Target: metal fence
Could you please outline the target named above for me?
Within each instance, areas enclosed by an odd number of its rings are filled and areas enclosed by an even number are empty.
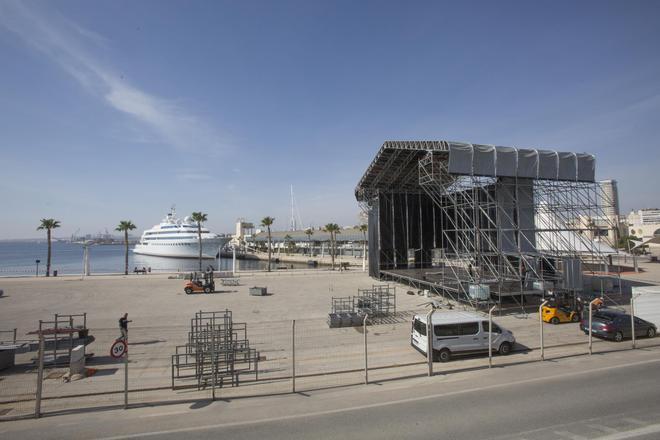
[[[367,316],[362,326],[329,328],[324,318],[289,321],[255,321],[246,323],[234,316],[230,327],[223,311],[219,311],[212,320],[206,311],[191,317],[191,325],[144,327],[131,327],[128,339],[128,364],[125,358],[114,359],[109,349],[120,336],[118,329],[89,329],[95,340],[86,349],[86,377],[68,377],[69,365],[45,362],[41,380],[39,380],[39,349],[33,340],[28,351],[16,354],[15,366],[0,371],[0,420],[68,413],[91,409],[114,408],[163,402],[194,402],[215,398],[230,399],[238,397],[259,396],[326,389],[424,375],[428,372],[426,358],[410,347],[410,335],[413,312],[400,311],[383,320],[372,320]],[[583,333],[569,327],[545,325],[545,359],[550,358],[558,347],[574,347],[577,353],[586,354],[587,340]],[[527,353],[538,348],[539,334],[536,320],[507,317],[506,326],[518,336],[518,350]],[[488,358],[481,356],[434,366],[436,373],[446,374],[466,368],[488,368]],[[515,357],[495,357],[492,362],[501,366],[513,363],[541,361],[540,356]],[[629,345],[598,343],[595,351],[628,348]],[[653,340],[636,341],[638,346],[659,344]],[[239,373],[237,381],[229,372],[232,368]],[[49,348],[43,345],[42,354],[47,355]],[[220,332],[226,332],[223,341],[219,339]]]

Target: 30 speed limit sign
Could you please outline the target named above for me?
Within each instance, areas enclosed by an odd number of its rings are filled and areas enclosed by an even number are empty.
[[[116,340],[113,344],[110,351],[110,355],[114,358],[120,358],[125,354],[127,350],[127,346],[125,341],[123,340]]]

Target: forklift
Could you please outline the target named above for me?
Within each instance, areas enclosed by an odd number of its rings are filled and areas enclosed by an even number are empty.
[[[542,307],[542,318],[544,322],[556,325],[556,324],[570,322],[575,323],[580,321],[581,315],[580,317],[579,307],[576,307],[576,300],[574,292],[571,292],[560,290],[554,292],[550,292],[551,299],[548,304]]]
[[[198,272],[194,272],[190,274],[190,279],[186,283],[183,291],[187,294],[191,294],[197,292],[211,293],[215,291],[215,287],[214,276],[213,271],[207,271],[202,273]]]

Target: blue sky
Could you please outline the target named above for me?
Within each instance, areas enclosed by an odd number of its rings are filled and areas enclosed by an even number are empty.
[[[208,213],[212,230],[231,231],[238,216],[257,221],[267,215],[276,216],[276,229],[287,228],[289,216],[289,185],[293,185],[302,220],[306,225],[357,224],[359,209],[352,194],[355,185],[384,140],[435,139],[589,152],[597,156],[597,177],[618,179],[623,210],[660,205],[660,1],[538,2],[403,2],[307,1],[291,2],[57,1],[0,1],[0,156],[0,205],[3,211],[0,238],[42,236],[35,229],[41,217],[61,219],[63,237],[77,230],[92,233],[114,228],[120,219],[132,219],[141,229],[153,226],[174,203],[181,215],[198,210]]]

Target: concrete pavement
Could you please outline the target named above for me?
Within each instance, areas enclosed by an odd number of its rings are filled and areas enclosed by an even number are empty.
[[[360,272],[292,272],[244,274],[240,287],[232,287],[213,295],[185,295],[181,290],[183,280],[174,280],[162,275],[90,277],[82,281],[78,278],[24,279],[4,280],[7,294],[0,315],[2,322],[19,327],[19,334],[34,328],[38,319],[47,319],[52,312],[88,312],[88,323],[96,340],[88,349],[96,354],[88,365],[100,370],[96,375],[76,382],[62,383],[57,371],[48,370],[44,386],[43,410],[50,413],[110,408],[123,403],[123,372],[121,361],[111,359],[108,354],[110,345],[118,335],[116,319],[126,309],[133,322],[130,327],[130,403],[138,404],[206,399],[210,391],[170,390],[171,356],[175,346],[185,343],[190,319],[197,310],[219,310],[230,307],[236,320],[248,322],[249,343],[261,352],[259,383],[244,382],[240,387],[223,389],[220,394],[227,398],[286,393],[291,391],[291,319],[296,319],[296,352],[297,389],[308,391],[363,383],[364,350],[362,328],[328,329],[325,320],[332,296],[355,295],[357,288],[368,287],[375,282]],[[414,312],[427,312],[423,304],[427,299],[406,294],[407,287],[398,286],[397,301],[400,314],[389,322],[369,327],[369,374],[372,380],[390,380],[422,375],[426,372],[425,359],[409,346],[410,318]],[[34,409],[35,369],[23,371],[4,370],[0,383],[0,412],[3,417],[31,414]],[[495,366],[534,362],[539,358],[538,352],[525,351],[539,346],[537,315],[510,315],[494,318],[497,323],[515,332],[520,353],[494,359]],[[586,352],[586,338],[577,328],[577,323],[556,326],[544,325],[546,345],[552,347],[545,354],[549,358]],[[452,374],[471,369],[483,369],[487,362],[485,356],[472,356],[444,364],[435,364],[436,371]],[[595,340],[594,351],[627,349],[631,344]],[[267,285],[273,294],[266,297],[250,297],[246,291],[250,285]],[[640,347],[658,345],[660,340],[639,340]],[[27,365],[34,352],[16,358]],[[63,399],[59,396],[76,396]]]

